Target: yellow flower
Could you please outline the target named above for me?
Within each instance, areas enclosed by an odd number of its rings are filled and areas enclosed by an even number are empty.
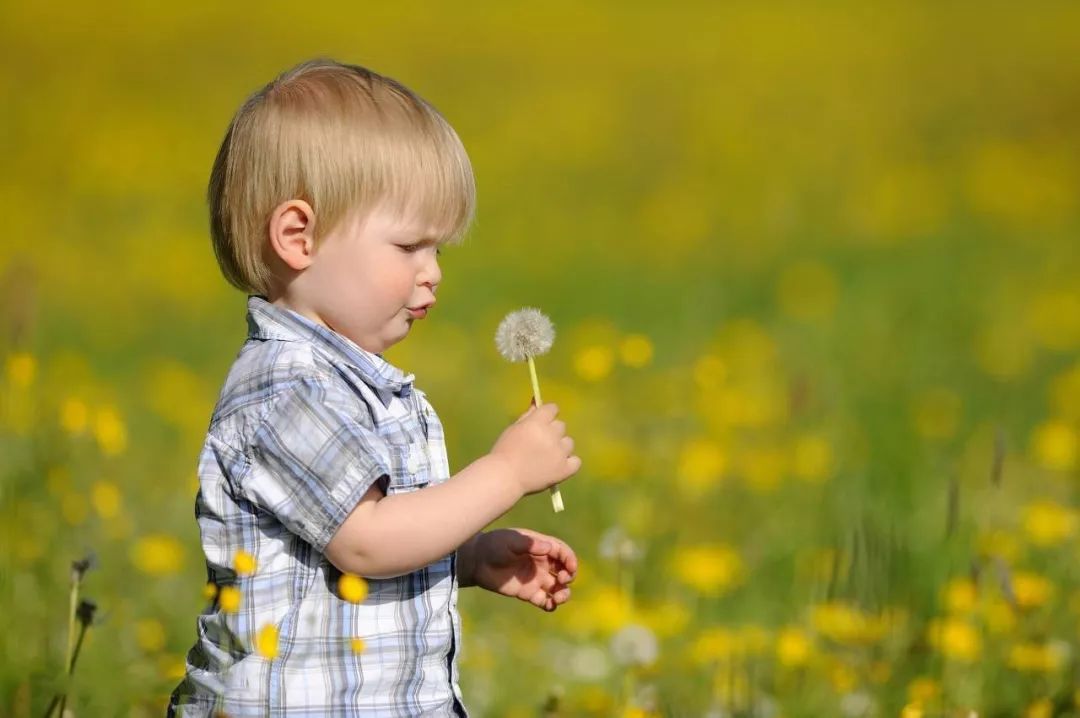
[[[611,373],[614,362],[614,354],[609,347],[601,345],[592,345],[579,350],[574,358],[574,367],[579,376],[588,381],[599,381],[605,378]]]
[[[240,607],[242,598],[240,590],[234,586],[229,585],[221,587],[218,593],[218,604],[222,612],[227,613],[237,613]]]
[[[1054,586],[1048,579],[1033,572],[1017,572],[1012,577],[1012,586],[1017,605],[1023,609],[1033,609],[1044,605],[1052,598],[1054,591]]]
[[[121,497],[120,491],[116,484],[108,481],[96,481],[91,488],[91,502],[98,514],[105,519],[115,518],[120,511]]]
[[[1029,324],[1035,337],[1047,348],[1058,351],[1068,351],[1080,346],[1080,294],[1063,290],[1045,292],[1034,298],[1029,307],[1028,316]]]
[[[982,640],[977,631],[963,619],[948,617],[943,619],[936,619],[931,622],[928,633],[929,642],[948,658],[961,662],[974,662],[979,656],[982,649]]]
[[[368,583],[362,578],[354,574],[344,573],[340,578],[338,582],[338,591],[341,598],[351,603],[358,604],[365,600],[368,594]]]
[[[813,646],[809,637],[801,628],[790,626],[781,631],[777,638],[776,647],[777,661],[783,666],[789,668],[801,667],[808,663],[812,653]]]
[[[1054,718],[1053,705],[1050,699],[1042,698],[1033,703],[1026,708],[1023,718]]]
[[[961,400],[953,391],[943,388],[937,388],[922,392],[915,400],[912,409],[913,421],[918,434],[926,439],[948,439],[955,434],[959,421],[961,409]]]
[[[671,560],[671,568],[677,579],[701,593],[714,596],[726,593],[742,581],[744,569],[742,559],[734,549],[726,545],[699,545],[676,548]]]
[[[59,414],[59,423],[62,429],[71,434],[76,435],[81,434],[87,427],[89,416],[89,410],[85,403],[79,399],[74,397],[69,397],[63,401],[60,407]]]
[[[6,365],[6,375],[10,384],[18,388],[25,388],[32,384],[36,374],[37,362],[31,354],[23,352],[18,352],[8,355]]]
[[[821,436],[810,434],[805,434],[796,438],[792,450],[793,455],[792,464],[792,470],[795,477],[813,483],[818,483],[829,478],[833,472],[833,453],[832,448],[828,440]]]
[[[1048,469],[1058,471],[1071,471],[1077,464],[1077,459],[1080,452],[1076,428],[1062,421],[1051,420],[1040,425],[1033,431],[1031,443],[1034,456],[1040,465]]]
[[[120,415],[115,407],[107,406],[99,409],[95,414],[93,431],[102,453],[108,456],[115,456],[123,453],[127,445],[127,430]]]
[[[839,661],[835,661],[830,667],[828,671],[828,679],[834,691],[838,694],[846,694],[851,692],[858,686],[858,675],[853,667]]]
[[[758,446],[745,448],[738,457],[738,469],[744,481],[752,490],[763,493],[770,493],[777,489],[787,469],[787,461],[785,455],[777,446]]]
[[[132,546],[130,557],[136,568],[145,573],[156,576],[170,575],[179,572],[183,563],[184,555],[183,547],[175,537],[163,534],[153,534],[141,538]]]
[[[363,652],[366,648],[366,644],[363,638],[355,637],[350,640],[350,647],[351,651],[355,654],[359,654]]]
[[[211,582],[207,582],[204,586],[201,593],[203,598],[208,601],[212,601],[217,595],[218,589],[215,583]]]
[[[935,699],[941,693],[941,685],[935,680],[928,677],[916,677],[907,687],[908,702],[918,705],[923,705]]]
[[[732,631],[723,627],[712,627],[704,630],[699,634],[692,647],[690,653],[691,660],[699,665],[707,665],[730,658],[736,651],[736,638]]]
[[[687,496],[693,497],[700,496],[706,490],[720,481],[727,466],[727,458],[717,442],[706,439],[692,439],[685,444],[681,451],[676,469],[676,476],[679,486]]]
[[[994,598],[987,601],[983,606],[982,613],[987,630],[994,635],[1008,634],[1015,628],[1017,621],[1016,613],[1011,606],[1002,598]]]
[[[727,368],[722,359],[713,355],[705,355],[696,361],[693,370],[694,380],[700,390],[712,390],[718,388],[725,380],[727,376]]]
[[[153,619],[144,619],[138,621],[135,626],[136,632],[136,642],[142,650],[148,653],[156,653],[164,648],[166,641],[166,635],[164,627],[160,621]]]
[[[946,586],[943,591],[943,601],[948,612],[960,614],[969,613],[977,607],[978,595],[975,583],[970,578],[953,578]]]
[[[639,334],[632,334],[627,336],[620,342],[619,349],[620,357],[624,364],[633,368],[641,368],[647,366],[652,360],[654,351],[653,344],[647,336]]]
[[[255,573],[257,566],[257,561],[254,556],[244,551],[238,551],[234,557],[234,568],[237,574],[241,576],[245,576]]]
[[[665,638],[683,634],[687,626],[691,621],[691,616],[689,611],[683,603],[669,600],[661,603],[648,611],[644,611],[641,617],[646,626],[660,637]]]
[[[171,655],[160,656],[158,663],[159,670],[162,676],[167,679],[172,681],[176,681],[184,678],[186,674],[186,663],[184,658]]]
[[[1061,669],[1066,659],[1063,651],[1058,647],[1044,643],[1026,642],[1012,645],[1007,658],[1007,664],[1012,668],[1020,672],[1043,673],[1051,673]]]
[[[1051,546],[1059,544],[1073,536],[1077,528],[1077,517],[1075,512],[1069,508],[1055,502],[1044,500],[1028,504],[1023,510],[1023,527],[1031,543],[1040,546]]]
[[[888,633],[891,626],[900,616],[894,612],[885,611],[878,615],[870,615],[851,605],[841,602],[829,602],[812,607],[810,616],[811,622],[817,632],[835,642],[845,644],[870,644],[883,639]]]
[[[256,638],[256,652],[263,657],[271,660],[277,657],[278,651],[279,630],[275,624],[266,624],[259,631]]]
[[[923,718],[924,714],[922,707],[916,704],[906,704],[901,711],[900,718]]]

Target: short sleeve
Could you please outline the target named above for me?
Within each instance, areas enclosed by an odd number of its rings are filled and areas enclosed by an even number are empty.
[[[385,463],[386,444],[375,432],[370,410],[363,401],[348,389],[318,377],[302,377],[293,381],[278,394],[268,414],[256,427],[250,446],[252,467],[239,487],[247,499],[277,517],[287,529],[322,551],[348,515],[371,486],[389,473]]]

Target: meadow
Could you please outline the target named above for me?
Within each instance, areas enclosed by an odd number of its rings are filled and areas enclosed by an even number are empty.
[[[78,593],[95,604],[66,706],[76,716],[157,716],[182,674],[207,580],[194,519],[195,462],[222,379],[245,337],[245,298],[222,280],[209,243],[204,195],[210,165],[232,114],[247,95],[290,65],[320,54],[365,65],[400,80],[434,103],[459,132],[475,164],[479,219],[464,244],[444,252],[439,305],[387,359],[415,374],[445,423],[453,470],[477,458],[530,402],[528,371],[499,357],[492,338],[500,318],[520,306],[540,307],[556,324],[554,349],[537,363],[545,400],[558,402],[583,457],[583,470],[561,488],[567,510],[555,515],[545,494],[528,498],[496,524],[534,528],[567,539],[583,562],[571,602],[550,615],[496,596],[463,590],[462,690],[475,716],[937,717],[1080,716],[1080,6],[1064,3],[858,2],[326,4],[300,8],[277,1],[256,4],[6,4],[0,11],[4,226],[0,233],[0,505],[0,715],[40,717],[65,682],[72,563],[92,554]]]

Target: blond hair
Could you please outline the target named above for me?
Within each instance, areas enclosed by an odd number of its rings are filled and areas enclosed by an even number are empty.
[[[459,242],[475,213],[475,185],[470,161],[457,134],[436,109],[400,83],[359,66],[316,58],[285,72],[250,97],[234,116],[215,160],[208,187],[211,233],[215,254],[224,276],[233,285],[249,294],[267,294],[274,277],[267,263],[269,219],[275,207],[291,198],[307,201],[315,211],[315,244],[347,217],[370,210],[379,205],[401,216],[408,215],[437,230],[440,241]]]

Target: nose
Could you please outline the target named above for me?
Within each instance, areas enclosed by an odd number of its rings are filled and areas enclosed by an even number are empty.
[[[418,284],[429,287],[433,294],[434,294],[442,278],[442,274],[436,253],[433,251],[417,278]]]

